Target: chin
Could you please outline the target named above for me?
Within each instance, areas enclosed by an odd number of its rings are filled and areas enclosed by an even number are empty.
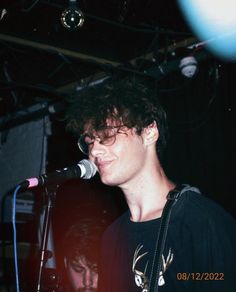
[[[110,186],[117,186],[119,184],[116,179],[112,178],[112,177],[111,175],[107,175],[103,174],[105,175],[100,175],[101,180],[103,184]]]
[[[101,179],[102,183],[109,186],[117,186],[117,184],[113,181],[109,179]]]
[[[105,177],[106,176],[102,177],[101,178],[101,182],[106,185],[108,186],[115,187],[113,186],[118,187],[120,187],[125,184],[125,180],[122,180],[120,177],[120,179],[116,177],[115,179],[114,177],[112,178],[111,176],[107,177],[109,176]]]

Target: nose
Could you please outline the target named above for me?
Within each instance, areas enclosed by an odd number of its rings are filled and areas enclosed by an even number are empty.
[[[105,146],[101,144],[99,140],[95,139],[93,144],[90,149],[89,153],[89,157],[90,155],[93,159],[94,158],[101,156],[105,153]]]
[[[92,288],[93,286],[93,275],[92,271],[88,270],[86,270],[84,274],[83,281],[84,288]]]

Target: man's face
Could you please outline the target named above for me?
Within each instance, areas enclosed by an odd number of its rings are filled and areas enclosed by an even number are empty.
[[[93,292],[97,291],[98,275],[97,270],[97,266],[95,265],[91,265],[84,256],[81,256],[78,260],[76,264],[76,268],[73,268],[70,263],[67,263],[67,270],[69,279],[74,291],[79,292]]]
[[[134,128],[130,129],[124,128],[117,132],[116,138],[114,144],[110,145],[104,145],[98,142],[100,140],[95,140],[93,144],[90,146],[89,159],[97,165],[100,176],[103,183],[109,185],[117,186],[125,188],[128,183],[132,182],[137,183],[141,176],[142,169],[145,165],[147,158],[147,148],[144,143],[142,137],[136,134],[136,130]]]

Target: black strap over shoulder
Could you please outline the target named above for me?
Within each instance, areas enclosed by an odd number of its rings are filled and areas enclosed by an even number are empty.
[[[177,186],[167,194],[167,201],[165,205],[162,213],[160,226],[156,243],[154,253],[152,268],[150,278],[150,287],[149,291],[152,292],[157,292],[158,290],[158,282],[162,265],[162,255],[164,250],[165,244],[171,213],[172,208],[184,192],[189,191],[191,191],[190,190],[195,192],[200,193],[200,192],[197,188],[184,184]],[[155,265],[156,260],[157,261],[157,265]]]
[[[193,187],[187,184],[180,184],[182,185],[177,185],[174,189],[169,192],[167,196],[167,200],[174,200],[176,202],[181,196],[184,192],[191,191],[198,193],[200,193],[199,189],[195,187]]]

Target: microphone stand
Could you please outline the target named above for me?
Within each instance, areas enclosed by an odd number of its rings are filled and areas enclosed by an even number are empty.
[[[49,230],[51,219],[51,212],[55,202],[56,194],[59,185],[54,185],[49,187],[51,188],[45,188],[45,191],[47,199],[47,205],[44,214],[43,223],[43,227],[41,240],[40,253],[40,259],[38,275],[37,282],[37,290],[35,291],[39,292],[43,291],[42,288],[42,280],[43,270],[47,261],[51,256],[51,254],[47,249],[48,240]],[[50,278],[56,282],[57,278],[57,277],[55,275]],[[55,290],[53,289],[53,291],[57,291]]]

